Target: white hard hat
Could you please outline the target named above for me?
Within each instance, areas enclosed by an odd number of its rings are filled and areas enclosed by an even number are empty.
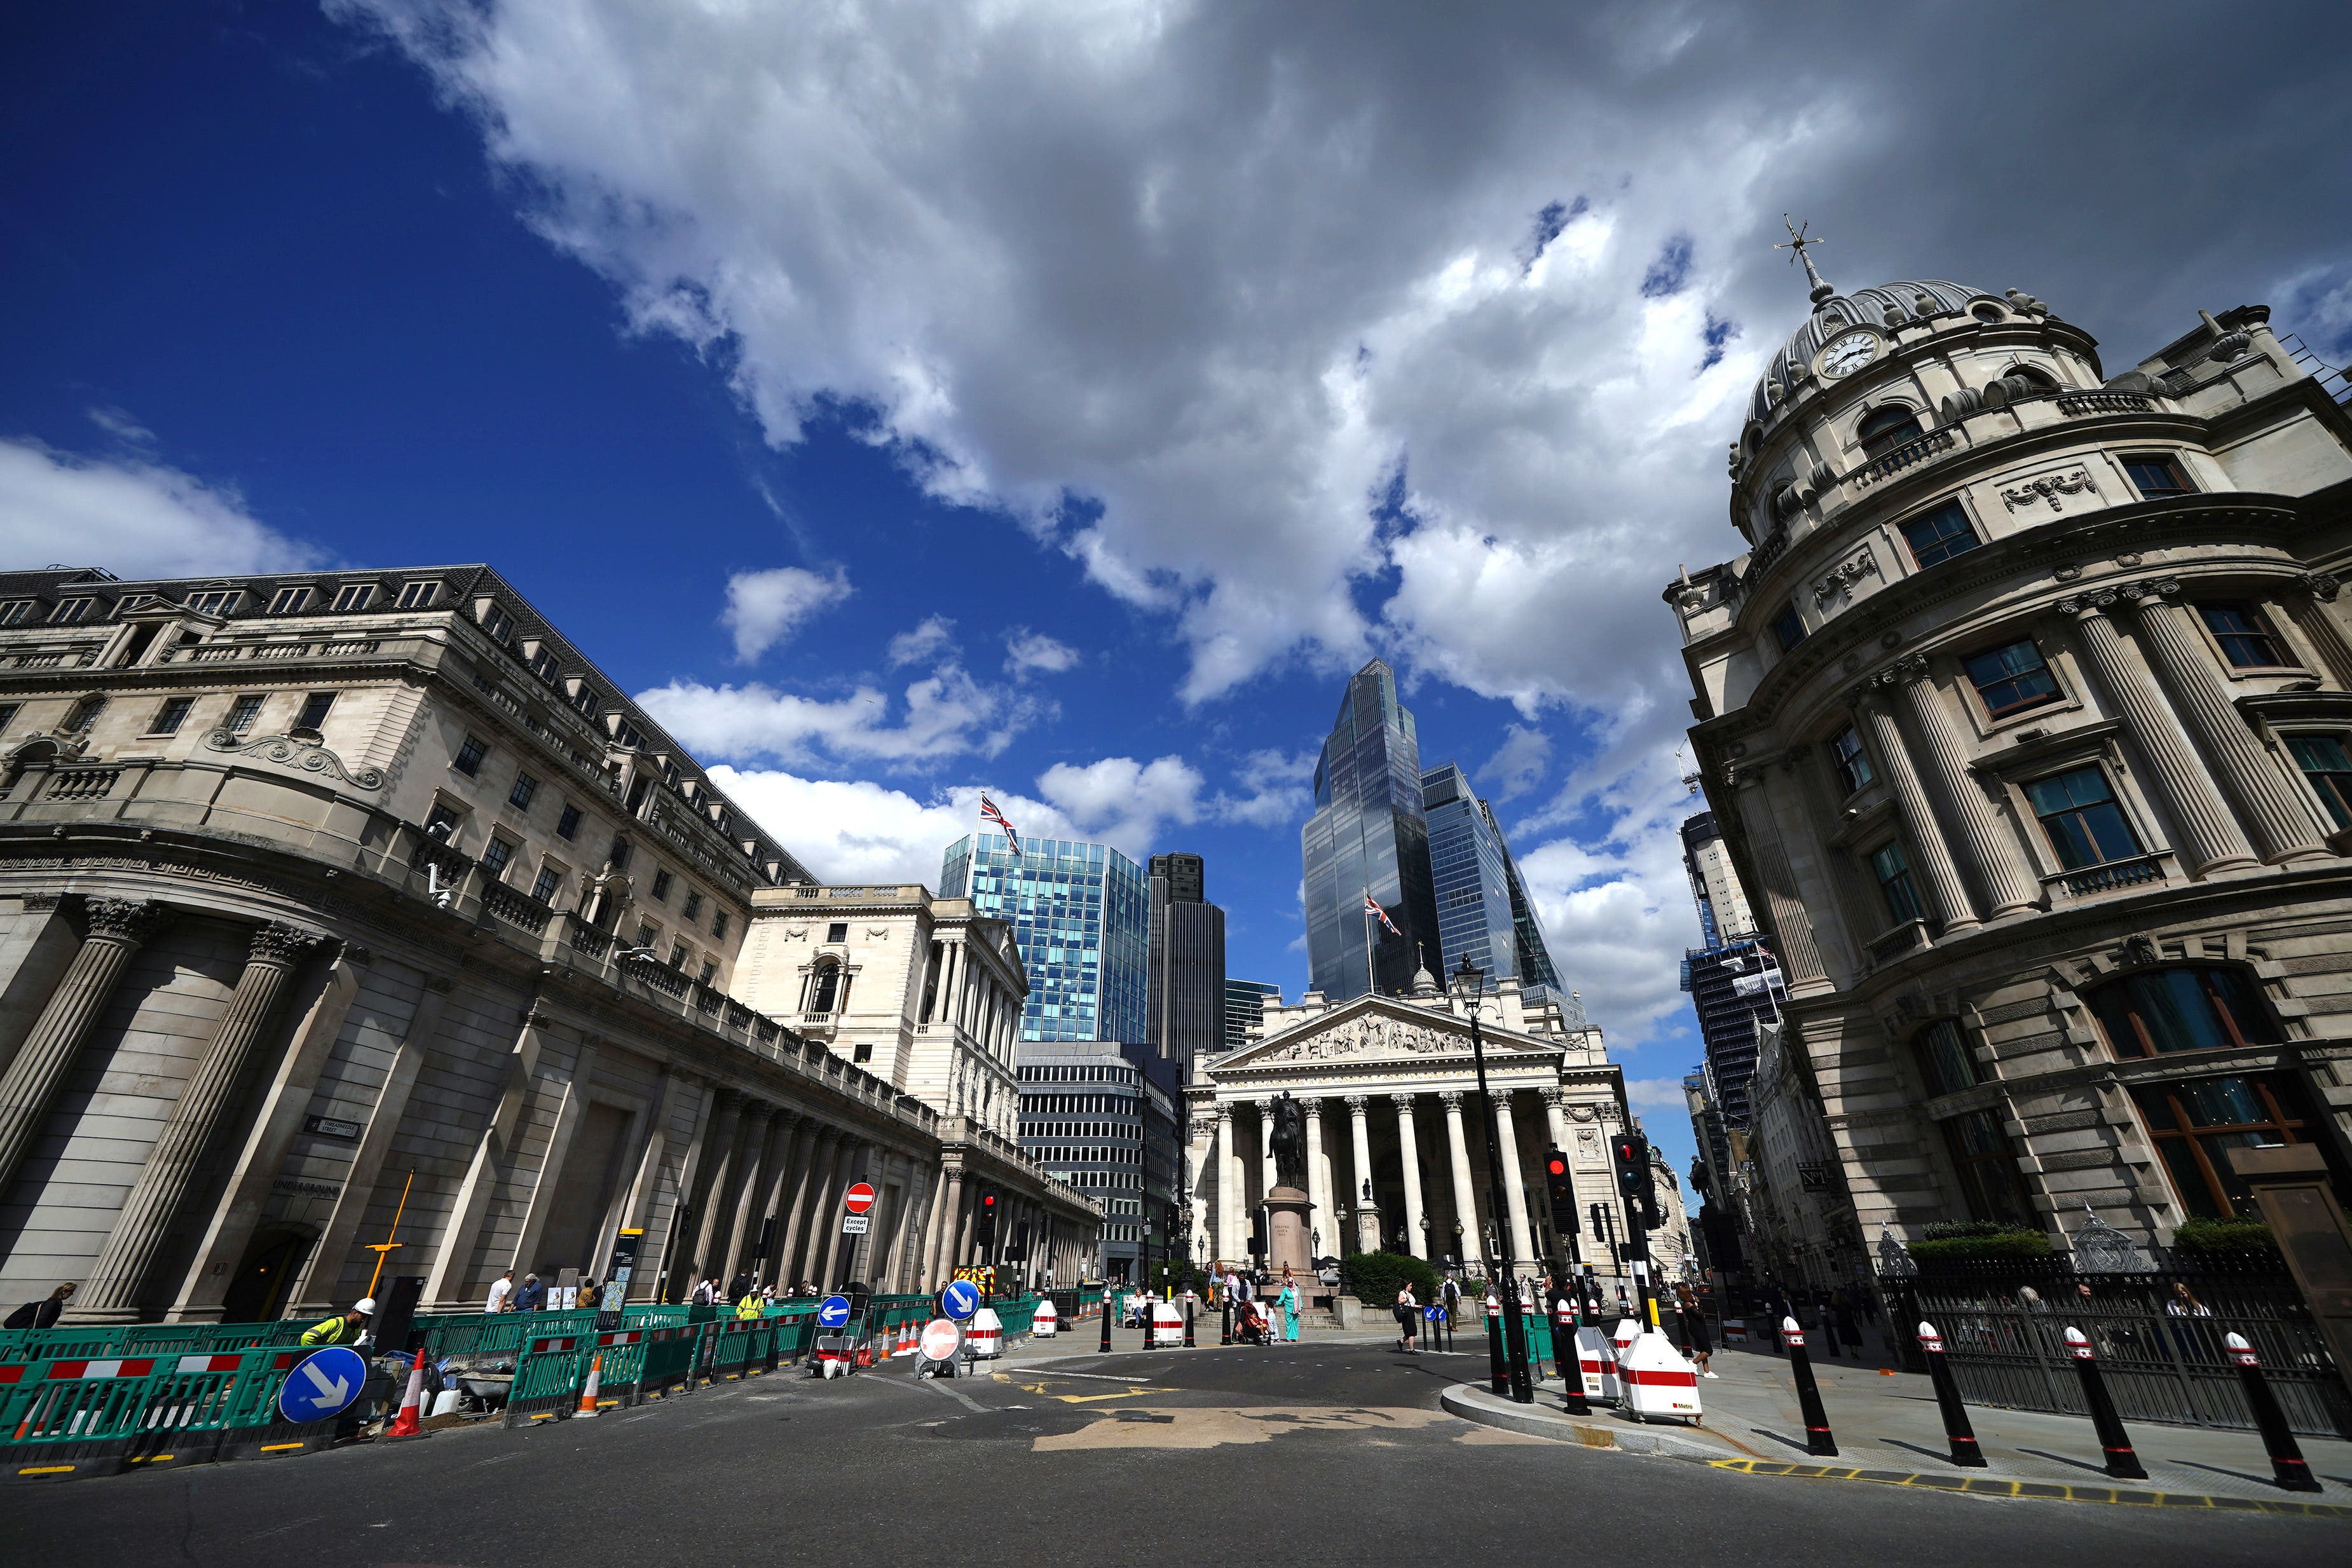
[[[352,1310],[363,1315],[373,1315],[376,1309],[376,1301],[372,1297],[362,1299],[355,1302]]]

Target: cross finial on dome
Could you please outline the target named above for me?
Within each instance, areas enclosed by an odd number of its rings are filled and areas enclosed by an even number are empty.
[[[1821,277],[1809,253],[1809,247],[1825,243],[1824,237],[1808,237],[1806,231],[1810,225],[1795,225],[1784,213],[1784,224],[1792,238],[1786,244],[1776,244],[1773,248],[1792,250],[1791,261],[1801,261],[1810,282],[1811,302],[1818,306],[1835,293],[1834,287]]]

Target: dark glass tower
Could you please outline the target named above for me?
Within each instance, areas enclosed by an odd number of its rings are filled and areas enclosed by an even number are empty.
[[[1408,990],[1415,969],[1438,958],[1441,937],[1431,873],[1416,729],[1412,715],[1398,701],[1393,671],[1375,658],[1352,677],[1314,776],[1315,813],[1301,832],[1308,950],[1312,986],[1335,1003],[1377,989],[1386,995]],[[1367,890],[1398,930],[1393,935],[1364,914]],[[1366,950],[1368,923],[1373,946]]]
[[[1466,775],[1454,763],[1426,771],[1423,782],[1433,888],[1443,946],[1439,958],[1432,960],[1433,973],[1449,973],[1465,956],[1487,973],[1490,988],[1506,976],[1516,977],[1531,1003],[1564,998],[1540,929],[1499,824],[1488,802],[1475,797]]]
[[[1159,1060],[1171,1065],[1178,1083],[1190,1082],[1194,1063],[1220,1052],[1224,1028],[1225,969],[1224,911],[1205,900],[1204,864],[1200,855],[1175,853],[1152,856],[1149,862],[1149,996],[1145,1040]]]

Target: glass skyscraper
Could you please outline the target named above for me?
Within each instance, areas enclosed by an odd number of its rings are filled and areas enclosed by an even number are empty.
[[[1116,849],[1094,843],[1025,838],[1017,859],[1001,834],[982,832],[960,840],[944,852],[940,895],[971,898],[978,911],[1012,924],[1030,985],[1021,1031],[1023,1040],[1143,1041],[1147,1029],[1149,894],[1143,870]]]
[[[1464,770],[1450,763],[1423,774],[1423,789],[1432,874],[1442,946],[1441,979],[1466,956],[1487,972],[1490,987],[1509,975],[1536,1003],[1559,998],[1559,982],[1534,912],[1491,806],[1475,796]]]
[[[1225,912],[1205,899],[1205,866],[1201,856],[1184,853],[1152,855],[1149,864],[1149,1001],[1146,1040],[1160,1059],[1174,1070],[1174,1082],[1189,1082],[1197,1061],[1219,1053],[1223,1039],[1225,983]]]
[[[1226,1052],[1239,1050],[1247,1043],[1249,1031],[1261,1026],[1264,998],[1270,997],[1280,998],[1282,989],[1278,986],[1228,977],[1223,986],[1224,998],[1222,1050]]]
[[[1352,677],[1314,775],[1315,812],[1301,832],[1311,986],[1334,1003],[1366,994],[1368,988],[1391,995],[1408,990],[1416,968],[1440,960],[1440,928],[1433,888],[1416,729],[1412,715],[1399,701],[1391,667],[1375,658]],[[1367,892],[1396,928],[1393,934],[1366,915]]]

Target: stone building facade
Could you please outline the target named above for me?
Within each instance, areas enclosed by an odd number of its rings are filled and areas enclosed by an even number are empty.
[[[2228,1214],[2245,1201],[2225,1158],[2233,1144],[2313,1142],[2342,1174],[2352,1096],[2352,637],[2338,582],[2352,557],[2352,422],[2255,306],[2209,316],[2123,375],[2106,376],[2092,336],[2031,296],[1925,280],[1839,293],[1806,260],[1813,309],[1775,356],[1729,455],[1731,520],[1752,548],[1668,586],[1696,692],[1692,737],[1714,812],[1788,974],[1784,1078],[1817,1099],[1837,1178],[1824,1203],[1823,1267],[1842,1277],[1862,1264],[1864,1238],[1967,1217],[2045,1227],[2061,1240],[2086,1214],[2160,1242],[2189,1216]]]
[[[422,1276],[429,1307],[476,1305],[501,1270],[604,1273],[624,1232],[641,1232],[630,1295],[680,1294],[692,1275],[925,1281],[943,1173],[976,1131],[727,994],[756,891],[808,879],[794,859],[749,822],[677,745],[494,570],[467,566],[145,583],[67,569],[0,575],[0,1295],[23,1300],[72,1279],[80,1320],[241,1318],[322,1310],[367,1290],[386,1240],[385,1274]],[[862,1243],[831,1225],[841,1187],[863,1176],[885,1194]]]
[[[1194,1226],[1193,1256],[1206,1260],[1246,1258],[1253,1210],[1276,1183],[1269,1136],[1274,1102],[1286,1093],[1303,1103],[1315,1256],[1388,1248],[1438,1261],[1481,1258],[1480,1234],[1489,1217],[1488,1173],[1467,1018],[1423,970],[1406,996],[1360,996],[1334,1007],[1311,990],[1295,1006],[1266,998],[1260,1033],[1245,1046],[1206,1063],[1187,1092],[1190,1124],[1187,1194]],[[1487,1081],[1506,1155],[1504,1250],[1528,1274],[1561,1251],[1549,1215],[1542,1160],[1549,1145],[1570,1152],[1587,1259],[1604,1275],[1613,1271],[1581,1218],[1593,1202],[1611,1206],[1621,1236],[1630,1235],[1610,1166],[1610,1135],[1629,1125],[1622,1070],[1608,1060],[1600,1030],[1584,1019],[1580,1003],[1525,1009],[1516,979],[1507,977],[1479,1003]]]

